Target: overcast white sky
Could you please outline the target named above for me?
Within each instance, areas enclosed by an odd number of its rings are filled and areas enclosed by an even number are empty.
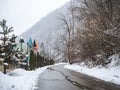
[[[16,35],[20,35],[21,33],[26,31],[27,30],[31,27],[43,17],[47,15],[49,13],[57,8],[58,8],[63,5],[67,2],[71,0],[0,0],[0,21],[2,21],[2,19],[8,20],[7,21],[7,25],[9,26],[13,26],[14,28],[14,32]]]

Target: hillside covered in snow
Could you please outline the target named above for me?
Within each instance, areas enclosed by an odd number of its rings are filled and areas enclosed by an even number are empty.
[[[47,15],[34,25],[28,30],[22,34],[17,38],[18,40],[22,37],[23,37],[26,43],[27,43],[30,37],[33,39],[31,40],[35,40],[37,41],[39,45],[39,50],[40,48],[40,44],[43,43],[44,43],[47,48],[49,48],[49,50],[51,50],[53,46],[52,44],[54,43],[59,34],[63,32],[64,31],[60,30],[60,26],[59,22],[60,23],[58,19],[59,14],[64,13],[64,14],[67,13],[67,8],[68,10],[69,3],[68,3],[52,12]]]

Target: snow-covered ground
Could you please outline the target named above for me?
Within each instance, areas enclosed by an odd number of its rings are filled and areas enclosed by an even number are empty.
[[[50,66],[48,66],[37,69],[33,71],[28,71],[21,69],[16,69],[7,74],[6,75],[1,72],[0,73],[0,90],[33,90],[37,87],[35,87],[36,83],[37,80],[39,75],[43,72],[49,67],[54,66],[52,65]],[[107,81],[120,85],[120,66],[116,66],[115,64],[117,59],[119,62],[119,59],[117,55],[115,57],[115,54],[112,58],[112,59],[114,58],[113,62],[109,65],[108,64],[108,68],[99,67],[89,68],[87,67],[83,64],[75,64],[71,65],[64,63],[60,63],[55,65],[63,64],[65,65],[64,67],[68,69],[69,69],[85,74],[101,79]]]
[[[75,64],[73,65],[66,65],[65,68],[73,70],[81,73],[86,74],[90,76],[95,77],[99,79],[100,79],[114,83],[120,85],[120,68],[113,68],[109,69],[96,67],[92,68],[91,69],[85,66]]]
[[[38,76],[43,72],[44,72],[47,67],[43,67],[43,68],[36,69],[35,71],[28,71],[21,69],[16,69],[8,74],[6,74],[6,75],[1,72],[0,73],[0,90],[33,90],[35,87],[36,81]]]
[[[114,83],[120,85],[120,66],[116,66],[119,62],[120,64],[120,60],[119,55],[116,54],[114,55],[108,59],[112,59],[112,61],[108,66],[107,68],[103,67],[99,67],[89,68],[82,63],[83,64],[77,64],[69,65],[65,65],[65,68],[73,70],[77,72],[78,72],[89,75],[90,76],[95,77],[99,79],[103,79],[102,80]]]
[[[0,90],[34,90],[36,87],[35,86],[38,79],[38,76],[43,72],[49,67],[56,66],[54,65],[66,64],[64,63],[57,63],[59,64],[51,65],[40,68],[37,69],[32,71],[28,71],[21,69],[16,69],[6,74],[2,74],[4,73],[0,72]]]

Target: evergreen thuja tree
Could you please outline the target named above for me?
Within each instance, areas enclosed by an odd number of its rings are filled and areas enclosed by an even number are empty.
[[[37,53],[37,68],[40,67],[40,62],[41,64],[40,60],[40,56],[38,51]]]
[[[30,53],[30,57],[29,66],[30,70],[33,70],[33,59],[34,59],[33,55],[33,51],[31,49]]]
[[[43,64],[43,62],[42,64],[43,60],[41,55],[39,55],[39,63],[41,68]]]
[[[47,65],[51,65],[54,64],[54,60],[51,59],[50,61],[49,59],[44,57],[45,56],[40,55],[38,51],[37,54],[33,52],[35,51],[31,50],[30,54],[30,58],[29,65],[30,70],[35,70],[37,68],[42,67]]]
[[[36,67],[37,69],[37,55],[35,54],[33,54],[34,59],[33,60],[33,69],[35,70]]]

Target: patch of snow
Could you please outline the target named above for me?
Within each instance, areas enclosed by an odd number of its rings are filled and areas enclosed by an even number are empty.
[[[63,63],[57,63],[54,65],[60,65],[63,64],[61,65],[67,64],[69,63],[65,63],[61,62]]]
[[[23,69],[19,68],[20,69],[16,69],[12,71],[9,73],[7,73],[8,75],[13,76],[19,76],[26,75],[24,74],[29,72]]]
[[[106,81],[114,83],[120,85],[120,67],[105,68],[101,67],[100,69],[100,67],[88,68],[89,67],[82,65],[84,64],[76,65],[78,64],[75,64],[71,65],[65,65],[64,68],[65,68],[76,71],[77,72],[79,72],[93,77]]]
[[[8,66],[8,63],[2,63],[7,66]]]
[[[111,58],[110,56],[108,60],[111,60],[111,62],[107,67],[111,68],[114,67],[120,67],[120,55],[119,54],[115,54],[111,56]]]
[[[17,69],[7,74],[6,75],[1,72],[0,73],[0,90],[34,90],[37,79],[40,74],[45,71],[48,66],[45,67],[37,69],[34,71],[28,71],[21,69]]]

